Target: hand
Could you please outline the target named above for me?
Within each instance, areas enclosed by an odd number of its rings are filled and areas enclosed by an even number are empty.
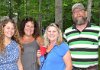
[[[40,58],[41,54],[40,50],[37,50],[37,57]]]

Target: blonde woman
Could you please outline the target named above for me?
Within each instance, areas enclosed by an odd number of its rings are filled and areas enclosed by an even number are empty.
[[[62,34],[62,33],[58,26],[54,23],[53,23],[49,25],[46,29],[44,36],[44,44],[46,48],[46,53],[43,57],[41,54],[41,52],[39,49],[37,53],[38,58],[40,58],[40,66],[41,64],[40,70],[72,70],[71,56],[70,53],[68,46],[64,41],[63,43]]]
[[[17,27],[14,21],[10,19],[5,19],[5,20],[1,22],[0,27],[0,70],[23,70],[23,69],[20,58],[21,46],[19,40],[19,35]]]

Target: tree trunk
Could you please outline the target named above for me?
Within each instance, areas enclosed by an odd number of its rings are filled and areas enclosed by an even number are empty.
[[[41,6],[42,0],[39,0],[39,14],[38,21],[40,32],[41,36],[42,34],[42,19],[41,10]]]
[[[63,29],[63,25],[62,16],[62,0],[55,0],[55,23],[56,23],[61,27],[59,28]]]
[[[91,10],[92,4],[92,0],[88,0],[87,12],[87,19],[89,23],[91,19]]]
[[[100,25],[100,11],[99,13],[99,27]]]

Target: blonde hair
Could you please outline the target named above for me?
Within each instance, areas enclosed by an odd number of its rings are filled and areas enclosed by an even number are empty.
[[[56,44],[59,45],[61,44],[63,40],[62,35],[61,29],[59,28],[57,24],[53,23],[51,23],[46,29],[44,35],[44,46],[46,46],[46,48],[49,44],[50,43],[48,38],[47,37],[47,32],[48,28],[53,26],[54,27],[57,29],[59,35],[57,40]]]

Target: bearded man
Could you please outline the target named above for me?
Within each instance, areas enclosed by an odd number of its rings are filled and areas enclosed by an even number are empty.
[[[87,13],[85,9],[85,8],[82,3],[77,3],[73,5],[72,8],[72,16],[73,22],[74,22],[72,26],[66,29],[63,36],[64,36],[65,41],[69,44],[69,46],[71,53],[72,60],[73,66],[73,70],[98,70],[98,50],[100,46],[100,27],[98,26],[96,26],[92,24],[89,21],[88,23],[87,17]]]

